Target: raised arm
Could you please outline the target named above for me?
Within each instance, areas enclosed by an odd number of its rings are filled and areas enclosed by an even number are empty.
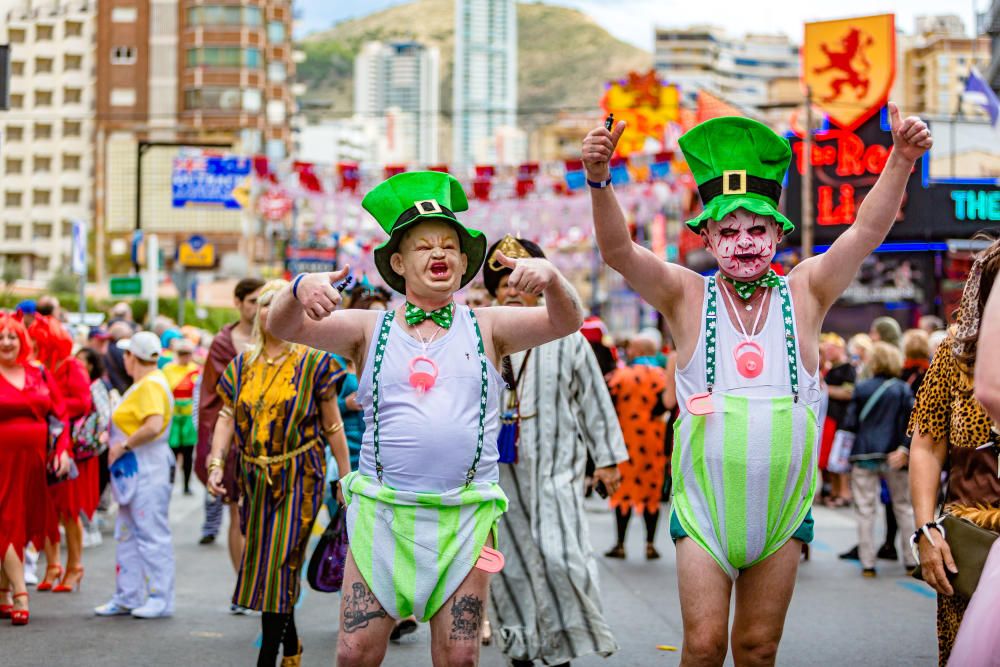
[[[601,255],[608,265],[622,275],[630,286],[648,303],[661,312],[669,315],[674,305],[682,302],[685,280],[700,281],[698,276],[684,267],[666,262],[642,246],[633,242],[627,227],[626,219],[612,185],[602,188],[590,187],[596,237]],[[588,181],[603,182],[610,178],[610,161],[619,140],[626,127],[625,121],[619,121],[611,132],[602,126],[591,131],[583,141],[582,156]]]
[[[837,239],[826,253],[806,260],[794,269],[792,273],[805,273],[811,293],[824,313],[837,300],[850,284],[864,260],[884,241],[896,219],[908,179],[916,161],[931,148],[933,141],[927,125],[916,116],[900,120],[899,108],[891,101],[888,106],[893,146],[884,170],[859,208],[855,222]]]
[[[981,319],[981,327],[977,349],[975,380],[975,397],[985,408],[995,424],[1000,424],[1000,281],[995,281]]]
[[[583,321],[583,309],[576,291],[553,265],[547,259],[535,258],[512,259],[497,251],[496,258],[501,264],[514,270],[508,279],[508,284],[511,289],[544,296],[544,307],[494,307],[481,309],[476,313],[484,315],[490,329],[497,358],[537,346],[571,334],[579,329]]]
[[[284,340],[303,344],[356,360],[363,346],[367,324],[373,319],[373,313],[361,310],[350,310],[335,312],[341,300],[341,294],[335,286],[347,276],[350,267],[346,266],[336,272],[306,274],[278,293],[271,304],[268,325],[273,335]]]

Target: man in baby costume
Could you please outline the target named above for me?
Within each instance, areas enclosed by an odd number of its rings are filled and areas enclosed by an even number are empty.
[[[363,407],[366,427],[358,470],[342,479],[351,548],[345,572],[337,660],[339,665],[380,665],[395,620],[413,614],[431,623],[433,664],[474,664],[478,659],[481,625],[490,574],[502,564],[494,528],[508,501],[498,485],[499,405],[503,382],[497,368],[500,358],[574,333],[582,323],[582,309],[574,291],[548,260],[497,256],[496,260],[513,270],[509,280],[516,289],[545,296],[545,307],[469,309],[454,303],[453,294],[476,276],[486,253],[486,240],[481,232],[464,227],[454,215],[469,208],[461,185],[449,174],[415,171],[395,176],[371,190],[361,203],[390,236],[375,252],[375,265],[388,286],[405,295],[407,302],[392,311],[335,310],[341,298],[337,287],[349,270],[299,276],[272,306],[272,330],[280,337],[352,358],[361,372],[358,400]]]
[[[736,665],[773,665],[794,586],[801,545],[812,537],[810,510],[816,479],[816,404],[819,398],[818,337],[826,312],[849,284],[864,259],[884,240],[896,217],[909,174],[932,143],[928,127],[916,118],[900,119],[898,108],[888,105],[894,146],[881,177],[859,207],[856,220],[824,254],[802,261],[785,280],[769,269],[782,236],[794,227],[776,208],[791,154],[788,142],[760,123],[744,118],[717,118],[694,127],[679,142],[699,188],[705,210],[688,224],[719,263],[719,274],[705,278],[677,264],[669,264],[632,241],[611,183],[608,163],[626,124],[595,129],[585,138],[583,150],[598,242],[604,260],[667,319],[678,353],[676,381],[680,417],[677,424],[673,467],[674,509],[670,527],[677,546],[677,572],[684,628],[683,665],[722,665],[727,654],[731,597],[735,587],[736,612],[730,638]]]

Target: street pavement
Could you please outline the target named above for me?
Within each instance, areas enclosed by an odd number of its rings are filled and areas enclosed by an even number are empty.
[[[171,514],[177,561],[177,609],[174,618],[146,621],[123,617],[106,619],[94,617],[91,608],[109,599],[114,587],[114,543],[107,532],[103,545],[85,550],[86,575],[80,592],[69,594],[31,593],[31,625],[19,629],[0,621],[0,665],[10,667],[206,665],[215,666],[255,665],[260,617],[229,615],[228,606],[235,579],[229,564],[224,540],[210,546],[197,545],[202,517],[202,489],[193,496],[174,495]],[[880,561],[878,579],[862,579],[858,563],[838,560],[836,554],[856,543],[855,524],[850,510],[814,509],[817,530],[811,560],[802,564],[778,657],[779,666],[915,666],[936,664],[935,601],[931,590],[904,575],[902,564]],[[664,667],[679,665],[682,634],[672,545],[662,520],[656,543],[664,558],[648,563],[644,557],[644,530],[640,519],[631,523],[625,561],[609,560],[600,555],[613,542],[614,517],[596,497],[587,503],[591,538],[597,556],[605,614],[622,649],[607,660],[592,656],[572,662],[577,667],[609,666]],[[340,595],[317,593],[305,585],[295,621],[305,648],[303,666],[333,665]],[[423,623],[417,632],[390,646],[384,665],[395,667],[430,666],[429,631]],[[507,663],[494,645],[483,648],[481,664],[486,667],[501,667]],[[662,650],[661,646],[677,647],[677,651]]]

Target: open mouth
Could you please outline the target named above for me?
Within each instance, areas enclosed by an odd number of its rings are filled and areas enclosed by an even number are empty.
[[[516,298],[511,298],[505,301],[504,305],[509,306],[524,306],[523,302],[518,298],[514,297]]]
[[[436,278],[440,278],[448,276],[449,270],[446,262],[433,262],[430,266],[430,271],[432,276]]]
[[[734,256],[738,261],[743,262],[751,262],[760,259],[760,255],[755,253],[736,253]]]

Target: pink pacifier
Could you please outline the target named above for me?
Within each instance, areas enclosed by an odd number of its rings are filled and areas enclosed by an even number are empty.
[[[505,559],[501,552],[487,546],[483,546],[480,556],[475,564],[475,567],[486,572],[495,574],[501,571],[505,564]]]
[[[743,377],[750,378],[755,378],[762,373],[764,366],[764,360],[763,349],[757,343],[750,341],[745,341],[736,346],[733,353],[736,361],[737,370]]]
[[[709,392],[692,395],[686,400],[686,406],[690,414],[696,416],[703,416],[711,414],[715,411],[712,399],[712,394]]]
[[[409,379],[410,384],[420,393],[424,393],[433,387],[439,372],[437,364],[430,358],[421,354],[410,361],[410,369],[411,373]],[[417,370],[417,364],[423,363],[430,366],[430,370]]]

